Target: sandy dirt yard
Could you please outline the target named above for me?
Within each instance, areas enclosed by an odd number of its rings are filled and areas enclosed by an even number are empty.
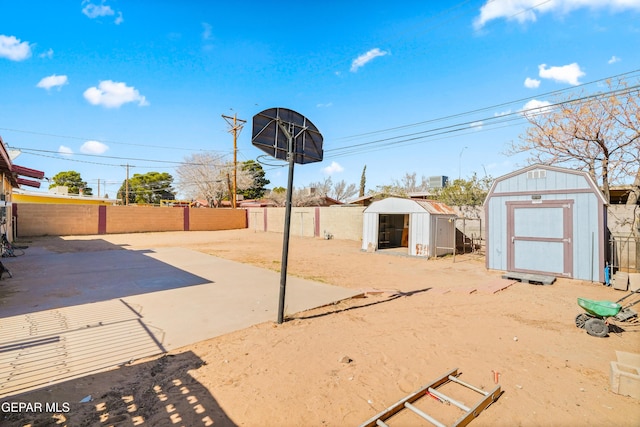
[[[20,396],[22,402],[71,401],[69,413],[14,416],[0,418],[0,426],[44,425],[95,426],[357,426],[395,402],[455,367],[462,373],[460,379],[488,391],[494,387],[494,372],[498,372],[503,395],[470,423],[475,426],[640,426],[640,401],[610,392],[609,374],[610,361],[616,360],[615,350],[640,353],[640,324],[624,322],[608,338],[595,338],[575,326],[575,316],[583,311],[576,303],[577,296],[615,301],[626,294],[597,284],[562,279],[549,286],[516,283],[496,293],[483,288],[501,281],[501,272],[486,270],[483,256],[475,254],[431,260],[360,251],[360,242],[293,237],[290,245],[289,274],[367,292],[367,296],[300,313],[288,313],[284,325],[269,322],[195,344],[164,355]],[[279,270],[283,235],[240,230],[219,232],[157,233],[101,236],[109,245],[83,237],[33,239],[33,244],[55,245],[58,251],[102,250],[113,243],[139,247],[180,246],[273,270]],[[421,404],[433,416],[450,425],[463,413],[455,408],[424,397]],[[389,426],[429,425],[417,417],[398,416]],[[473,405],[480,395],[459,397],[468,405]],[[456,398],[458,389],[451,386],[449,394]],[[91,395],[91,402],[79,403],[83,397]]]

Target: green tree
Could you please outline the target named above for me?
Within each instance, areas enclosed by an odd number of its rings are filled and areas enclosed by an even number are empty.
[[[269,180],[265,178],[265,173],[261,164],[253,160],[249,160],[241,163],[241,170],[249,173],[253,178],[253,182],[250,187],[237,191],[238,194],[243,195],[245,199],[259,199],[263,197],[266,192],[265,186],[269,184]]]
[[[175,191],[172,186],[173,182],[173,178],[169,173],[149,172],[145,174],[135,174],[129,180],[129,194],[128,203],[155,204],[159,204],[161,200],[175,200]],[[118,198],[125,204],[127,180],[125,180],[120,188],[118,192]]]
[[[54,176],[49,184],[49,188],[54,188],[60,186],[64,186],[68,187],[68,194],[79,194],[81,188],[83,190],[83,194],[88,195],[92,195],[92,189],[87,186],[87,182],[83,181],[79,172],[73,171],[66,171],[58,173]]]
[[[366,177],[366,164],[363,169],[360,182],[359,197],[363,197],[365,195]]]
[[[487,176],[480,178],[474,173],[472,177],[468,180],[462,179],[456,179],[450,184],[442,188],[435,191],[435,196],[438,200],[443,202],[448,205],[455,206],[462,206],[473,207],[482,205],[487,195],[493,181],[493,177]]]

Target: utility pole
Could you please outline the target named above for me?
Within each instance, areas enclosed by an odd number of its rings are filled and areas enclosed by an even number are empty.
[[[127,162],[126,167],[126,182],[125,201],[125,205],[128,205],[129,195],[129,165]]]
[[[237,189],[237,137],[245,124],[246,120],[237,119],[237,113],[233,117],[222,115],[223,119],[228,123],[230,127],[229,132],[233,134],[234,152],[234,159],[233,190],[231,196],[232,209],[236,209]]]

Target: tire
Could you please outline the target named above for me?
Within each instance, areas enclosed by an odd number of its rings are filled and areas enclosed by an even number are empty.
[[[581,313],[576,316],[575,321],[576,327],[584,329],[585,327],[585,323],[593,317],[586,313]]]
[[[604,320],[597,318],[592,318],[587,320],[585,324],[585,328],[588,334],[592,336],[601,337],[607,337],[608,335],[609,329]]]

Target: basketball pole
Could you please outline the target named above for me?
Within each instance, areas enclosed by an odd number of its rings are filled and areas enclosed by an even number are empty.
[[[293,135],[289,132],[279,123],[280,126],[286,135],[288,140],[288,154],[289,168],[287,189],[284,231],[282,255],[279,301],[277,324],[283,324],[284,318],[287,267],[288,263],[288,255],[290,235],[290,222],[292,206],[293,181],[294,171],[294,164],[295,157],[293,143]]]

